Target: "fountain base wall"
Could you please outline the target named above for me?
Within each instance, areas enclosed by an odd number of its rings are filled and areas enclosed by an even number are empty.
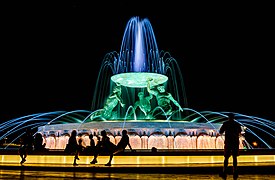
[[[133,149],[152,149],[153,147],[159,149],[223,149],[224,141],[223,142],[224,137],[220,136],[216,137],[217,130],[222,124],[197,123],[154,120],[154,122],[150,121],[113,121],[91,122],[81,124],[77,123],[62,124],[48,125],[39,127],[38,131],[44,135],[44,140],[48,149],[64,149],[68,141],[70,134],[73,129],[77,130],[79,135],[78,138],[83,138],[84,146],[88,146],[90,141],[88,135],[93,133],[95,143],[97,143],[97,136],[100,136],[100,130],[106,130],[111,142],[117,144],[121,137],[121,133],[123,129],[127,129],[130,140],[130,143]],[[245,139],[240,139],[240,149],[244,148],[242,141]]]

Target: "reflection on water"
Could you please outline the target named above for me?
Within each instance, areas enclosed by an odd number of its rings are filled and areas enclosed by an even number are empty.
[[[50,179],[54,180],[67,179],[104,179],[111,180],[128,179],[126,180],[135,179],[139,179],[162,180],[177,179],[184,180],[214,180],[221,179],[219,175],[213,174],[145,174],[123,173],[106,173],[72,172],[65,172],[43,171],[28,171],[20,170],[0,170],[0,179],[8,179],[35,180]],[[249,174],[245,175],[239,175],[238,179],[245,180],[266,180],[275,179],[275,175],[260,175]],[[231,180],[234,178],[230,174],[226,180]]]

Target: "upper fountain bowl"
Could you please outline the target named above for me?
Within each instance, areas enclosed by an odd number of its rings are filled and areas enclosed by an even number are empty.
[[[147,83],[150,78],[151,80],[151,86],[155,86],[161,84],[162,84],[168,81],[168,77],[162,74],[155,73],[141,72],[131,72],[129,73],[122,73],[114,75],[111,78],[112,81],[123,86],[137,88],[142,88],[147,87]]]

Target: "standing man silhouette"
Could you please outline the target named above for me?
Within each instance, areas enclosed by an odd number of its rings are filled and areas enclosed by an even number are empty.
[[[25,129],[25,133],[22,139],[21,140],[21,145],[19,149],[19,154],[21,158],[21,162],[20,163],[21,165],[25,162],[28,155],[29,154],[33,151],[33,142],[34,140],[33,135],[31,129],[27,128]]]
[[[241,134],[241,125],[234,119],[234,115],[233,113],[229,113],[228,116],[228,120],[224,122],[220,128],[219,133],[221,134],[225,133],[224,148],[224,164],[222,177],[225,178],[226,178],[226,172],[228,165],[228,160],[231,155],[232,155],[233,159],[233,177],[236,178],[238,177],[237,166],[237,156],[239,156],[239,138]]]
[[[76,130],[72,130],[71,135],[68,141],[67,147],[69,147],[68,151],[69,151],[70,154],[74,154],[74,160],[73,165],[79,165],[76,162],[76,160],[80,160],[79,159],[80,148],[82,141],[81,137],[78,142],[76,138],[77,136],[77,132]]]

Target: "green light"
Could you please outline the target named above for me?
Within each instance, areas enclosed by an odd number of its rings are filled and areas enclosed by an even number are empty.
[[[148,79],[153,79],[151,82],[151,86],[154,86],[165,83],[168,79],[168,77],[164,75],[156,73],[138,72],[133,72],[129,73],[125,73],[117,74],[112,76],[111,79],[113,82],[118,83],[123,86],[130,87],[138,88],[142,88],[147,87],[147,83]]]

